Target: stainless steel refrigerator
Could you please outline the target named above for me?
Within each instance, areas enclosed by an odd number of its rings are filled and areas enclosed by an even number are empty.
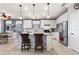
[[[68,46],[68,21],[64,21],[63,24],[63,44],[67,46]]]
[[[59,34],[59,39],[62,44],[66,46],[68,46],[68,21],[63,21],[65,22],[60,23],[56,26],[58,26],[58,31],[60,35]]]

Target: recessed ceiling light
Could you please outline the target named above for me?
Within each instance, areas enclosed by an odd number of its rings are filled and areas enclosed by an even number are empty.
[[[28,8],[26,7],[23,9],[28,10]]]
[[[44,10],[47,10],[49,8],[45,7],[44,6]]]

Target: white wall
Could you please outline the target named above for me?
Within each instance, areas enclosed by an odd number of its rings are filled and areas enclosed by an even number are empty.
[[[68,19],[68,47],[69,47],[79,52],[79,45],[78,47],[79,43],[79,9],[77,10],[74,9],[73,5],[72,5],[68,7],[68,13],[66,13],[59,17],[56,22],[57,24],[63,22],[63,21],[67,21]],[[71,34],[72,32],[73,34],[74,35]],[[67,18],[67,16],[68,16],[68,17]]]
[[[69,28],[68,26],[69,34],[68,32],[69,40],[69,46],[73,49],[79,52],[79,45],[78,47],[79,43],[79,9],[77,10],[76,11],[73,7],[73,5],[69,7]],[[71,34],[72,32],[73,34],[74,35]]]
[[[41,20],[41,28],[44,28],[45,26],[45,24],[50,24],[51,29],[52,28],[56,28],[56,20]]]
[[[67,12],[65,13],[58,18],[57,19],[56,24],[61,23],[68,20],[67,17]]]

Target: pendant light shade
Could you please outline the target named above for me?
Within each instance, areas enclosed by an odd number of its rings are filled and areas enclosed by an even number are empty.
[[[22,9],[22,5],[19,5],[20,9],[20,15],[19,19],[22,19],[22,12],[21,7]]]
[[[2,17],[7,17],[4,12],[2,15]]]
[[[35,4],[33,4],[33,18],[31,19],[35,19],[36,18],[35,15]]]
[[[49,4],[51,3],[47,3],[48,8],[47,13],[48,13],[47,18],[48,20],[50,18],[49,13]]]

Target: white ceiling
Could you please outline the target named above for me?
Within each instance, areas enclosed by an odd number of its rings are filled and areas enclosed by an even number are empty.
[[[5,14],[12,17],[12,19],[18,19],[20,15],[20,9],[19,5],[21,4],[22,6],[22,15],[24,19],[29,19],[27,18],[31,19],[33,16],[33,6],[32,5],[33,3],[0,3],[0,12],[2,12],[7,13]],[[63,4],[61,3],[50,3],[49,8],[49,14],[51,19],[55,19],[56,18],[66,10],[66,8],[61,6]],[[35,17],[38,17],[36,18],[41,19],[46,18],[47,14],[47,10],[43,9],[48,6],[47,5],[46,3],[35,3]],[[26,11],[25,8],[28,8]]]

